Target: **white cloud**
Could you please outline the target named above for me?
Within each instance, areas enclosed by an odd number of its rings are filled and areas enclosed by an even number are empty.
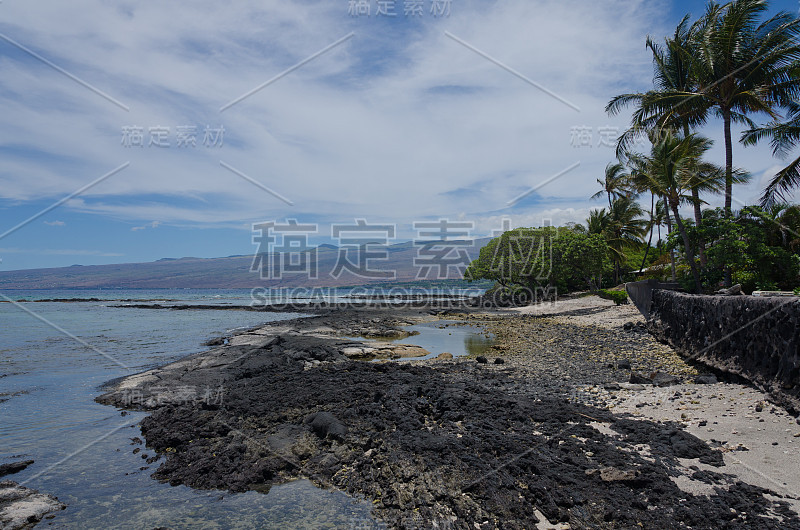
[[[646,34],[666,35],[671,29],[660,24],[664,6],[642,1],[556,1],[454,2],[450,19],[401,20],[393,26],[375,18],[348,18],[346,2],[246,2],[231,6],[205,0],[186,5],[44,0],[36,3],[8,3],[0,30],[130,107],[129,113],[3,41],[0,65],[5,72],[0,93],[0,144],[11,148],[0,177],[2,199],[21,201],[64,197],[128,160],[131,166],[64,205],[71,210],[138,223],[133,231],[159,226],[138,224],[156,218],[173,225],[236,226],[251,220],[288,217],[346,221],[356,216],[402,223],[426,217],[466,215],[481,224],[503,216],[509,200],[579,160],[580,168],[546,185],[509,214],[525,226],[548,214],[555,223],[584,220],[594,203],[588,200],[614,149],[598,146],[598,127],[626,127],[627,116],[608,118],[602,109],[617,93],[647,88],[651,75],[650,59],[643,44]],[[122,126],[170,126],[170,148],[125,148],[120,143]],[[224,147],[176,148],[176,125],[225,126]],[[353,31],[355,37],[220,114],[218,108]],[[445,30],[582,108],[577,112],[445,35]],[[774,163],[765,151],[736,149],[736,162],[761,171]],[[293,208],[218,165],[221,159],[294,202]],[[592,147],[575,148],[571,143],[571,128],[585,125],[594,132]]]
[[[149,224],[141,226],[136,226],[131,228],[131,231],[138,231],[145,230],[149,228],[152,229],[156,228],[162,224],[161,221],[153,221],[149,223]]]

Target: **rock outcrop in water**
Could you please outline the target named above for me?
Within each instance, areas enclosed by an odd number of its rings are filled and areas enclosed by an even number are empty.
[[[725,477],[721,453],[673,424],[636,420],[576,401],[564,389],[564,377],[582,378],[579,361],[571,362],[568,373],[551,371],[521,378],[516,364],[481,364],[469,359],[425,365],[354,362],[341,353],[341,335],[366,327],[389,328],[427,317],[424,311],[351,311],[277,323],[229,340],[229,345],[120,382],[115,389],[98,399],[105,404],[151,408],[153,413],[141,422],[147,446],[166,458],[153,476],[174,485],[242,491],[250,489],[265,491],[273,484],[301,477],[372,500],[375,515],[393,527],[530,528],[545,517],[550,523],[566,522],[572,527],[720,527],[800,528],[800,519],[781,501],[771,500],[766,490]],[[711,466],[696,477],[715,487],[712,496],[687,494],[672,479],[685,473],[680,458]],[[216,400],[188,399],[190,395],[200,396],[202,387],[222,389]],[[600,370],[593,364],[588,372],[593,379]],[[556,356],[558,345],[553,341],[548,348]]]

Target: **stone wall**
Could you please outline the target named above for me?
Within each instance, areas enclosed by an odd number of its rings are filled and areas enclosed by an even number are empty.
[[[800,412],[800,298],[766,298],[747,296],[713,296],[691,295],[658,289],[653,291],[648,328],[658,339],[669,344],[684,357],[694,359],[715,369],[738,375],[752,382],[794,413]]]

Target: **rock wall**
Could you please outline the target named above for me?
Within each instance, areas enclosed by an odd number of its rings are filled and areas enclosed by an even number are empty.
[[[683,356],[694,359],[715,369],[742,376],[770,394],[778,402],[796,414],[800,412],[800,298],[766,298],[747,296],[714,296],[692,295],[657,289],[653,291],[648,328],[658,339],[670,345]]]

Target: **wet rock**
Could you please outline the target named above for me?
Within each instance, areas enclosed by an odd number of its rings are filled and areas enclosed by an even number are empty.
[[[0,477],[8,475],[17,473],[25,469],[30,465],[34,464],[34,460],[27,460],[25,461],[21,461],[5,464],[0,465]]]
[[[65,509],[66,505],[60,502],[56,497],[40,493],[36,490],[24,487],[12,481],[0,481],[0,528],[6,530],[31,528],[49,514]]]
[[[484,356],[479,356],[476,358],[476,362],[482,364],[487,364],[488,362],[487,358]]]
[[[216,337],[208,340],[203,344],[206,346],[220,346],[225,344],[225,339],[222,337]]]

